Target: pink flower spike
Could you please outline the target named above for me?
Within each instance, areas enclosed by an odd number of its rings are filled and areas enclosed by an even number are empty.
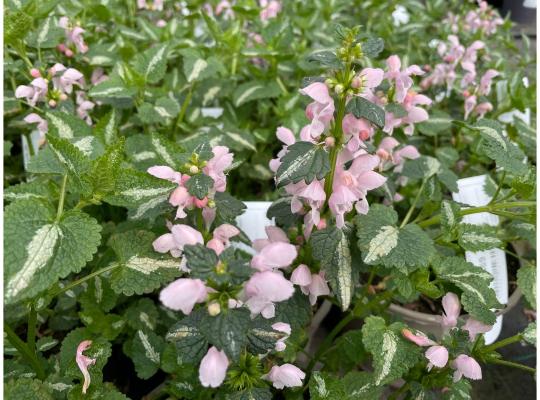
[[[402,331],[402,335],[408,340],[414,343],[419,346],[425,347],[426,346],[433,346],[437,345],[437,343],[428,338],[426,335],[421,332],[414,333],[408,329],[403,329]]]
[[[90,358],[84,355],[83,352],[87,350],[92,344],[92,340],[83,340],[78,346],[76,352],[76,362],[78,366],[84,377],[84,381],[82,389],[82,393],[85,394],[91,382],[91,377],[88,371],[88,367],[95,364],[96,359]]]
[[[449,292],[442,299],[442,304],[444,311],[441,323],[443,327],[451,328],[456,326],[459,315],[461,310],[459,298],[456,294]]]
[[[484,324],[474,319],[469,317],[463,327],[461,328],[469,333],[469,338],[471,342],[474,341],[477,335],[489,332],[491,330],[492,326]]]
[[[216,347],[212,346],[202,360],[199,369],[199,379],[202,385],[202,386],[215,388],[220,386],[224,381],[229,363],[229,361],[224,351],[219,351]]]
[[[300,264],[292,273],[290,279],[292,283],[301,286],[309,286],[311,283],[312,279],[312,275],[310,269],[304,264]]]
[[[452,366],[455,370],[453,377],[454,383],[460,380],[462,376],[464,376],[469,379],[476,380],[482,379],[482,373],[481,368],[477,361],[473,358],[467,355],[461,354],[453,361]]]
[[[280,366],[273,366],[269,373],[265,375],[263,375],[263,379],[266,379],[272,382],[274,387],[278,389],[282,389],[285,387],[298,387],[302,386],[302,381],[305,377],[305,373],[295,366],[291,364],[284,364]]]
[[[425,357],[429,360],[428,370],[430,370],[432,366],[439,368],[443,368],[447,364],[449,355],[447,350],[444,346],[437,345],[435,346],[429,347],[425,353]]]
[[[182,311],[185,315],[189,315],[193,309],[196,303],[200,303],[206,301],[208,290],[202,281],[198,279],[181,278],[171,283],[161,291],[159,297],[161,302],[167,307],[176,311]]]
[[[178,248],[182,250],[185,245],[203,244],[204,240],[201,233],[195,229],[187,225],[182,224],[178,224],[172,226],[171,231]]]

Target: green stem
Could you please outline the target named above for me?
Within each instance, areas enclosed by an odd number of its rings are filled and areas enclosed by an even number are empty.
[[[334,137],[335,141],[334,145],[331,149],[330,156],[330,163],[331,169],[329,173],[326,178],[325,183],[326,203],[328,203],[329,198],[332,193],[333,183],[339,151],[340,149],[342,133],[342,121],[345,115],[346,97],[344,96],[340,98],[337,109],[337,114],[332,135]]]
[[[490,205],[494,203],[496,200],[502,188],[503,183],[506,176],[506,171],[503,171],[502,177],[501,178],[499,182],[496,190],[491,200],[488,204]]]
[[[193,85],[190,87],[182,105],[181,109],[179,113],[173,129],[173,139],[175,138],[177,131],[178,128],[184,117],[192,97],[193,87]]]
[[[25,132],[24,135],[26,139],[28,145],[29,153],[30,156],[34,156],[35,154],[35,152],[31,135],[29,132]]]
[[[522,340],[522,335],[520,334],[516,334],[516,335],[503,339],[483,348],[482,351],[485,352],[490,352],[502,347],[518,342]]]
[[[509,208],[524,207],[532,207],[536,206],[536,201],[515,201],[517,202],[502,203],[498,203],[490,205],[469,208],[460,210],[459,214],[462,216],[484,212],[490,212],[496,210]],[[418,225],[423,228],[429,226],[439,223],[441,218],[440,214],[433,217],[423,221],[419,222]]]
[[[388,398],[388,400],[395,400],[399,398],[399,396],[407,391],[408,391],[410,383],[409,385],[408,381],[407,383],[405,383],[397,390],[391,394]]]
[[[37,312],[34,304],[31,304],[29,313],[28,317],[27,336],[27,345],[29,349],[34,354],[36,350],[35,345],[36,334],[37,322]]]
[[[276,76],[276,81],[280,87],[282,91],[285,95],[288,95],[289,93],[280,77],[278,76]]]
[[[19,353],[32,367],[36,373],[37,377],[42,380],[45,379],[45,372],[41,363],[34,352],[30,351],[28,347],[15,333],[8,324],[4,320],[4,332],[6,333],[8,341],[16,348]]]
[[[55,297],[77,286],[94,277],[117,268],[121,265],[119,264],[115,263],[113,264],[93,272],[75,281],[74,281],[67,285],[51,293],[51,297]]]
[[[409,220],[411,217],[415,209],[421,195],[424,189],[427,179],[424,179],[415,198],[408,211],[405,217],[400,226],[400,228],[401,228],[406,225]]]
[[[59,221],[63,211],[65,198],[66,192],[67,181],[68,177],[66,173],[63,177],[61,189],[59,202],[58,204],[57,215],[56,220]]]
[[[499,359],[490,361],[490,363],[495,364],[502,365],[514,368],[523,370],[528,372],[534,374],[536,373],[536,369],[525,365],[504,360],[497,360]]]

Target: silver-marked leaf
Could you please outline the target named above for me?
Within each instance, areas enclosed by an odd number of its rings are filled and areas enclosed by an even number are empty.
[[[502,241],[497,236],[497,227],[488,225],[475,225],[462,223],[458,225],[458,242],[463,249],[471,251],[481,251],[499,247],[502,245]]]
[[[233,95],[233,101],[235,106],[238,107],[248,102],[261,99],[277,97],[281,92],[281,90],[276,82],[254,81],[242,84],[238,86]]]
[[[428,156],[422,156],[418,158],[406,160],[403,170],[403,175],[410,178],[423,180],[428,179],[433,176],[437,174],[441,171],[441,166],[440,162],[436,159],[432,157]]]
[[[95,135],[101,140],[103,144],[108,145],[112,144],[117,140],[118,136],[118,125],[117,127],[118,119],[118,113],[114,108],[96,123],[95,130]]]
[[[276,175],[276,183],[278,187],[282,187],[290,183],[297,183],[303,180],[309,184],[315,179],[322,180],[330,170],[330,163],[328,153],[321,147],[309,142],[300,141],[288,147],[288,151],[281,159],[281,164],[278,169]]]
[[[401,377],[418,362],[422,359],[422,348],[408,341],[403,338],[401,332],[405,325],[401,323],[394,323],[387,327],[385,321],[382,317],[371,316],[366,318],[362,329],[363,341],[365,348],[373,355],[374,373],[374,384],[377,386],[389,383]]]
[[[152,243],[155,238],[153,233],[141,230],[134,230],[121,233],[115,234],[109,239],[108,245],[112,248],[118,259],[111,264],[112,269],[110,277],[110,282],[113,289],[116,293],[122,293],[129,296],[135,294],[149,293],[158,288],[165,283],[169,282],[180,275],[180,259],[165,257],[158,258],[158,254],[153,251]]]
[[[367,57],[371,58],[375,58],[383,51],[384,47],[384,40],[380,37],[372,38],[368,38],[366,42],[362,43],[362,53]]]
[[[342,64],[341,60],[337,57],[335,53],[331,51],[320,51],[313,53],[308,57],[306,61],[317,63],[325,67],[337,69],[341,68],[343,64]]]
[[[536,322],[531,322],[523,332],[522,334],[523,338],[526,342],[535,346],[536,346],[537,329]]]
[[[201,310],[194,310],[190,315],[184,318],[174,325],[169,331],[166,336],[166,340],[175,343],[178,355],[183,363],[197,364],[207,352],[208,348],[208,341],[201,330],[203,321],[209,317],[205,311]]]
[[[519,287],[528,303],[536,310],[536,268],[532,265],[528,264],[520,267],[517,273],[517,282]]]
[[[56,211],[40,202],[33,200],[21,200],[11,204],[5,209],[4,232],[4,260],[5,264],[4,277],[4,299],[7,304],[13,303],[19,300],[33,297],[42,291],[50,287],[61,278],[65,278],[71,273],[80,271],[92,258],[100,242],[100,233],[101,229],[96,220],[81,212],[71,211],[65,213],[56,221]]]
[[[29,35],[27,43],[31,47],[44,49],[49,48],[53,48],[60,44],[64,36],[64,30],[58,26],[58,23],[55,17],[51,16],[42,21],[36,30]]]
[[[120,107],[124,108],[129,107],[133,104],[133,98],[138,90],[132,87],[128,87],[119,76],[111,76],[108,80],[102,82],[91,88],[89,92],[88,91],[89,96],[105,104],[111,104],[116,107]]]
[[[451,130],[452,124],[452,120],[451,116],[444,112],[437,110],[435,110],[432,114],[430,110],[430,115],[429,119],[421,123],[415,124],[415,128],[419,129],[419,132],[426,136],[435,136],[440,133]]]
[[[438,279],[449,281],[459,287],[463,292],[461,296],[461,302],[465,310],[474,318],[486,324],[491,325],[495,323],[495,313],[491,310],[503,307],[497,300],[494,290],[489,286],[493,278],[491,274],[483,269],[472,264],[459,257],[447,257],[445,258],[436,260],[432,265],[434,271]]]
[[[147,379],[151,377],[159,370],[161,362],[161,354],[165,346],[165,343],[163,339],[151,330],[137,330],[129,347],[129,355],[133,362],[138,377],[142,379]]]
[[[371,122],[376,125],[380,128],[384,127],[385,121],[385,111],[379,106],[362,97],[356,96],[348,102],[346,107],[347,111],[352,113],[356,118],[363,118]]]
[[[214,180],[209,176],[202,173],[199,173],[194,175],[186,182],[185,186],[189,193],[199,199],[204,199],[208,194],[210,190],[214,184]]]
[[[50,111],[45,113],[45,117],[48,123],[49,134],[53,134],[64,139],[72,139],[76,137],[83,137],[92,136],[92,130],[84,121],[70,114],[59,111]]]
[[[134,63],[135,70],[141,74],[145,78],[148,83],[157,83],[162,79],[166,71],[168,51],[168,44],[163,44],[152,47],[136,57]]]

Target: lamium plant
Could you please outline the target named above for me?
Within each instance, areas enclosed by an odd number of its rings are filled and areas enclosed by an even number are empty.
[[[466,253],[502,249],[520,265],[513,278],[529,306],[536,309],[535,223],[536,197],[535,160],[525,139],[513,129],[522,123],[497,121],[500,99],[490,99],[503,76],[484,55],[504,21],[484,3],[449,17],[452,34],[428,50],[435,66],[386,39],[371,33],[380,27],[332,24],[332,8],[273,1],[207,2],[140,1],[103,3],[9,2],[6,24],[8,93],[6,97],[7,149],[4,202],[4,393],[7,399],[258,399],[468,399],[487,363],[535,374],[534,368],[503,358],[498,349],[516,342],[536,343],[536,322],[512,336],[487,345],[485,337],[505,308],[492,288],[493,274],[467,260]],[[234,195],[273,200],[263,221],[265,237],[252,238],[238,221],[247,206]],[[460,180],[473,172],[486,174],[487,204],[473,206],[453,200]],[[396,305],[429,312],[437,328],[422,328],[393,311]],[[472,225],[469,215],[497,215],[498,225]],[[378,14],[403,19],[406,11],[377,6]],[[336,2],[335,15],[348,22],[347,2]],[[323,35],[304,38],[320,16]],[[459,38],[460,26],[481,39]],[[116,21],[110,33],[104,26],[109,17]],[[376,1],[361,6],[373,11]],[[426,10],[436,16],[429,1]]]

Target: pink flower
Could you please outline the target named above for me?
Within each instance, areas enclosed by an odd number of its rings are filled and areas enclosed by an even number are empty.
[[[313,305],[316,303],[318,297],[328,295],[330,294],[330,290],[324,276],[324,272],[321,271],[317,274],[313,274],[311,277],[311,282],[307,287],[302,285],[301,289],[303,293],[309,295],[310,304]]]
[[[202,385],[202,386],[215,388],[220,386],[224,381],[229,363],[229,361],[224,351],[219,351],[216,347],[212,346],[202,360],[199,369],[199,379]]]
[[[272,318],[275,314],[275,308],[274,303],[284,301],[292,297],[294,290],[292,283],[285,278],[280,272],[268,271],[256,272],[245,285],[244,291],[248,299],[246,303],[251,312],[252,317],[260,313],[264,318]]]
[[[449,355],[447,350],[444,346],[436,345],[429,347],[425,353],[425,357],[429,360],[428,369],[429,371],[434,366],[438,368],[443,368],[447,364]]]
[[[76,93],[77,115],[82,119],[86,121],[88,125],[92,125],[92,121],[88,111],[92,110],[96,104],[86,99],[86,93],[82,91],[77,91]]]
[[[413,65],[401,71],[401,63],[400,58],[396,55],[392,55],[386,61],[388,69],[384,76],[388,80],[395,83],[396,92],[395,93],[395,100],[400,103],[403,101],[408,91],[414,83],[410,77],[412,75],[423,75],[424,73],[421,68],[416,65]]]
[[[292,273],[290,279],[293,284],[298,285],[302,287],[308,287],[311,283],[312,279],[312,275],[309,267],[304,264],[300,264]]]
[[[228,224],[222,224],[214,230],[213,234],[213,238],[207,243],[206,247],[213,249],[218,255],[227,247],[230,243],[229,239],[239,234],[240,230],[232,225]]]
[[[277,331],[285,334],[285,336],[278,340],[275,345],[275,350],[279,352],[285,350],[286,346],[285,342],[290,335],[291,333],[291,327],[289,324],[281,322],[277,322],[272,325],[272,328]]]
[[[59,21],[59,26],[65,29],[66,40],[68,44],[73,43],[77,49],[81,53],[85,53],[88,51],[88,47],[85,43],[82,35],[86,31],[79,26],[73,26],[73,28],[69,22],[68,17],[61,17]]]
[[[88,371],[88,367],[95,364],[96,359],[90,358],[84,355],[83,352],[87,350],[92,344],[92,340],[83,340],[78,346],[76,352],[76,362],[78,366],[84,377],[84,381],[82,389],[82,393],[85,394],[91,382],[91,377]]]
[[[470,95],[465,99],[464,106],[465,113],[464,115],[464,119],[467,119],[472,111],[473,111],[477,103],[477,99],[475,95]]]
[[[182,175],[178,172],[167,166],[154,166],[147,169],[148,173],[160,179],[168,180],[175,183],[180,183],[181,181]]]
[[[493,69],[488,69],[481,78],[480,83],[480,85],[478,89],[478,93],[481,95],[489,95],[491,90],[491,86],[493,78],[499,75],[498,71],[497,71]]]
[[[261,252],[263,248],[267,246],[272,243],[280,242],[284,243],[288,243],[290,242],[286,234],[281,228],[273,226],[268,226],[264,228],[268,239],[256,239],[253,243],[253,247],[257,252]]]
[[[353,114],[347,114],[344,118],[342,124],[343,132],[348,140],[347,145],[347,149],[352,152],[356,152],[360,147],[365,148],[364,142],[372,137],[374,130],[372,126],[369,122],[362,118],[359,119],[355,118]]]
[[[196,303],[201,303],[206,300],[208,291],[203,281],[199,279],[181,278],[167,285],[160,293],[159,297],[161,302],[167,307],[176,311],[182,311],[185,315],[189,315],[193,309]]]
[[[424,347],[425,346],[433,346],[437,345],[437,343],[428,338],[424,333],[417,331],[416,335],[411,331],[408,329],[403,329],[402,331],[402,335],[408,340],[416,344],[416,345]]]
[[[60,91],[70,94],[73,90],[73,85],[81,87],[83,82],[84,78],[83,74],[77,70],[73,68],[67,68],[60,77],[53,78],[53,83],[55,88]]]
[[[46,120],[42,118],[37,114],[35,113],[31,113],[24,118],[24,121],[30,124],[35,123],[37,124],[37,128],[41,135],[42,136],[46,135],[45,134],[48,130],[48,124]]]
[[[284,145],[280,151],[277,155],[277,158],[271,160],[269,164],[270,169],[275,173],[278,169],[281,164],[280,160],[287,152],[287,147],[295,143],[296,141],[295,137],[293,133],[290,129],[283,127],[278,127],[276,131],[276,136]]]
[[[278,389],[282,389],[285,387],[298,387],[302,386],[302,381],[305,377],[305,373],[295,366],[291,364],[284,364],[280,366],[273,366],[269,373],[262,377],[272,382],[274,387]]]
[[[91,76],[90,80],[92,84],[92,85],[96,85],[109,79],[109,78],[104,72],[103,68],[99,67],[95,69],[94,69]]]
[[[224,192],[226,188],[226,177],[224,171],[231,166],[233,159],[233,154],[229,153],[229,149],[224,146],[215,146],[212,150],[214,157],[210,159],[207,163],[207,165],[203,168],[203,172],[214,180],[214,190],[218,192]]]
[[[493,107],[491,103],[489,102],[483,102],[479,104],[474,108],[474,113],[478,115],[479,118],[483,118],[485,114],[492,111],[493,109]]]
[[[234,17],[234,11],[233,11],[231,2],[230,2],[226,0],[221,0],[217,5],[215,9],[215,15],[218,16],[223,13],[224,18],[227,19]]]
[[[474,341],[477,335],[489,332],[491,330],[492,326],[484,324],[470,317],[469,317],[464,325],[461,329],[468,331],[470,340],[471,342]]]
[[[364,92],[370,92],[371,89],[375,88],[380,85],[383,79],[384,75],[384,71],[379,68],[364,68],[359,74],[354,77],[351,83],[353,88],[362,90]]]
[[[266,21],[272,18],[275,18],[281,10],[282,6],[280,2],[275,0],[260,0],[260,4],[262,8],[261,12],[260,13],[260,17],[261,21]]]
[[[205,244],[201,233],[188,225],[180,224],[171,226],[171,233],[167,233],[158,237],[153,243],[154,250],[160,253],[165,253],[170,252],[173,257],[180,257],[183,251],[184,246],[186,245]]]
[[[330,95],[327,86],[321,82],[315,82],[300,90],[300,93],[308,96],[314,100],[314,102],[309,104],[306,109],[306,117],[311,120],[311,123],[302,128],[300,136],[303,141],[313,141],[319,137],[329,125],[331,120],[332,121],[335,108],[333,99]]]
[[[459,299],[457,295],[453,293],[449,292],[442,299],[442,305],[444,310],[441,323],[443,327],[451,328],[456,326],[460,312],[461,308]]]
[[[46,80],[40,77],[31,81],[30,86],[21,85],[16,88],[15,95],[16,98],[26,98],[26,100],[31,106],[35,106],[38,101],[42,101],[45,99],[48,89],[48,84]]]
[[[458,381],[464,376],[467,378],[474,380],[478,380],[482,379],[482,373],[481,368],[477,361],[473,358],[463,354],[461,354],[452,362],[452,366],[455,370],[453,377],[454,382]]]
[[[275,268],[283,268],[291,265],[294,260],[297,256],[297,251],[295,246],[291,244],[280,242],[274,242],[276,243],[271,243],[266,246],[257,254],[253,258],[251,262],[252,267],[260,271],[271,270]]]

